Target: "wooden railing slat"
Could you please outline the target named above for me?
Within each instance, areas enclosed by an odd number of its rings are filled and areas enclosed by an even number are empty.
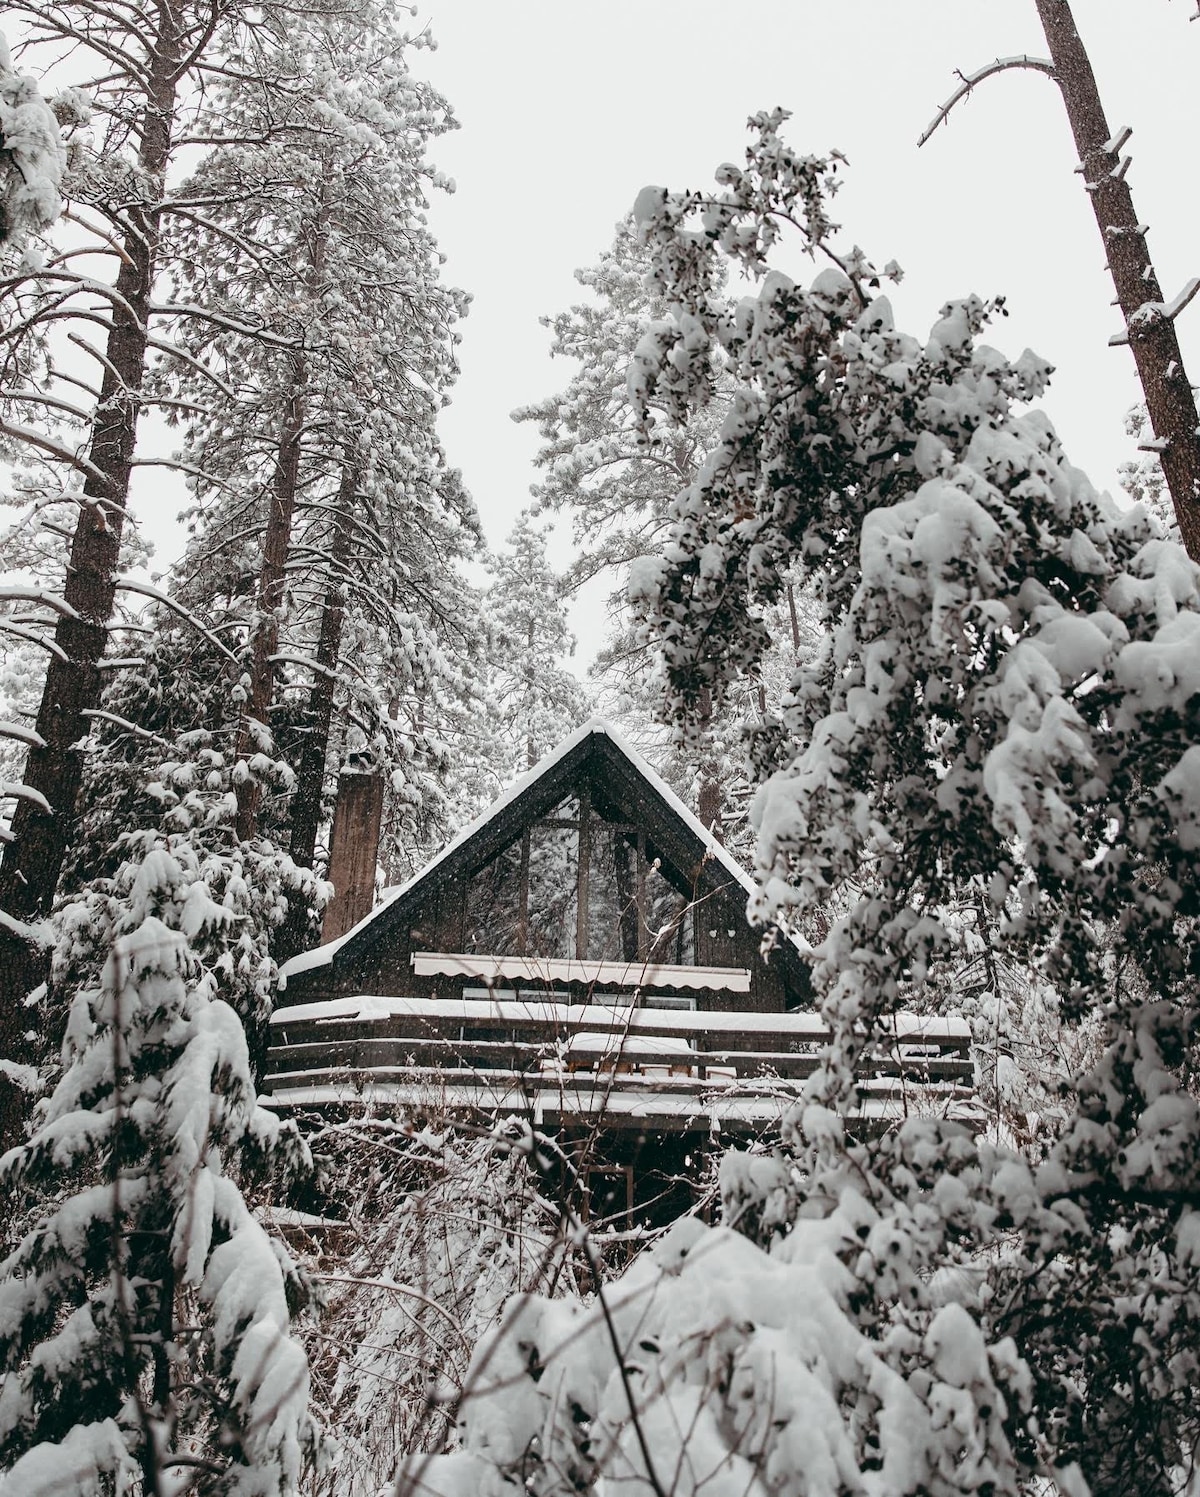
[[[535,1118],[612,1115],[614,1126],[632,1126],[640,1119],[668,1129],[704,1125],[763,1126],[800,1095],[803,1083],[821,1065],[829,1031],[817,1014],[676,1010],[492,999],[428,999],[358,996],[278,1009],[273,1017],[265,1090],[277,1106],[297,1106],[370,1099],[404,1106],[528,1110]],[[971,1106],[974,1076],[969,1027],[964,1020],[900,1014],[893,1019],[894,1037],[865,1061],[859,1085],[861,1115],[898,1118],[914,1107]]]
[[[272,1076],[281,1070],[294,1071],[311,1063],[323,1069],[341,1066],[353,1071],[381,1064],[454,1065],[479,1069],[485,1077],[506,1060],[513,1066],[522,1059],[530,1073],[558,1061],[581,1072],[598,1065],[689,1067],[693,1069],[734,1068],[741,1076],[765,1069],[783,1076],[809,1076],[821,1062],[821,1053],[696,1049],[689,1052],[642,1049],[622,1052],[617,1043],[602,1055],[595,1051],[579,1051],[559,1055],[545,1046],[525,1042],[372,1038],[329,1043],[317,1041],[271,1047],[267,1075]],[[880,1057],[879,1069],[934,1079],[973,1078],[973,1063],[967,1058],[939,1054],[927,1056]]]
[[[771,1077],[743,1078],[717,1085],[690,1076],[649,1076],[626,1074],[569,1073],[555,1078],[508,1070],[481,1072],[468,1068],[458,1068],[381,1065],[350,1071],[338,1066],[278,1074],[271,1079],[276,1090],[292,1085],[342,1081],[352,1088],[388,1083],[405,1085],[415,1093],[425,1091],[430,1101],[436,1101],[440,1088],[461,1086],[498,1093],[516,1093],[524,1097],[601,1097],[618,1093],[704,1097],[731,1095],[797,1097],[798,1088],[788,1089],[787,1079]],[[876,1099],[904,1097],[911,1088],[902,1078],[879,1077],[861,1083],[862,1089]],[[938,1094],[968,1094],[969,1088],[945,1087]]]
[[[681,1036],[723,1032],[744,1033],[820,1043],[829,1038],[829,1030],[820,1016],[812,1012],[766,1013],[732,1009],[716,1011],[618,1007],[605,1004],[536,1003],[508,998],[487,1000],[359,996],[278,1008],[272,1016],[271,1029],[291,1034],[299,1024],[316,1026],[316,1033],[329,1033],[333,1026],[346,1026],[358,1033],[381,1025],[389,1032],[467,1024],[483,1028],[498,1027],[552,1035],[579,1031]],[[963,1019],[901,1013],[894,1016],[895,1036],[904,1042],[956,1047],[970,1044],[970,1028]]]

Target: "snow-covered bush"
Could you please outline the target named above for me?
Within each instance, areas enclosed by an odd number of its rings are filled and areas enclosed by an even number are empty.
[[[200,968],[189,943],[230,918],[203,881],[160,845],[145,852],[132,874],[99,982],[79,989],[71,1006],[60,1082],[43,1106],[32,1139],[0,1158],[0,1184],[19,1239],[0,1267],[0,1488],[5,1497],[58,1493],[205,1491],[259,1496],[293,1491],[314,1437],[307,1410],[309,1375],[305,1353],[289,1332],[290,1317],[307,1293],[290,1259],[250,1214],[238,1183],[238,1163],[247,1155],[295,1165],[304,1159],[298,1137],[257,1107],[242,1022]]]
[[[528,1296],[512,1301],[499,1328],[478,1346],[462,1407],[463,1452],[406,1463],[399,1491],[565,1494],[586,1491],[709,1497],[832,1497],[849,1491],[875,1494],[1016,1491],[1015,1462],[1008,1429],[1027,1425],[1032,1384],[1010,1340],[988,1342],[959,1296],[978,1285],[968,1266],[956,1277],[943,1266],[963,1260],[987,1215],[975,1198],[985,1182],[985,1166],[963,1129],[924,1120],[907,1124],[884,1150],[891,1181],[863,1183],[859,1149],[842,1154],[835,1193],[809,1195],[800,1219],[776,1240],[777,1217],[760,1217],[760,1241],[686,1217],[592,1304]],[[721,1182],[727,1219],[752,1199],[781,1204],[794,1192],[785,1163],[735,1154],[726,1157]],[[838,1120],[816,1108],[805,1121],[831,1161],[841,1141]]]

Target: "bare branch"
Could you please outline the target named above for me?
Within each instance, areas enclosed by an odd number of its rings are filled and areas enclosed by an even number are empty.
[[[957,74],[961,81],[959,87],[939,109],[934,118],[918,139],[918,148],[922,147],[942,123],[946,121],[952,109],[980,83],[988,77],[1003,71],[1018,69],[1039,71],[1052,78],[1056,76],[1054,65],[1049,59],[1030,57],[1027,53],[1004,58],[998,58],[970,75]]]
[[[82,390],[95,402],[101,398],[101,391],[90,385],[83,379],[73,374],[69,374],[56,367],[50,367],[49,376],[53,381],[66,383]],[[68,334],[68,339],[73,335]]]
[[[106,243],[120,258],[124,264],[132,266],[133,262],[119,240],[102,229],[81,217],[76,209],[65,208],[60,215],[63,219],[74,223],[84,228]]]
[[[11,799],[24,800],[34,805],[46,815],[52,815],[53,811],[48,800],[39,791],[23,784],[14,782],[0,781],[0,799]]]
[[[52,457],[68,464],[81,472],[106,484],[107,476],[84,456],[74,453],[33,429],[13,424],[0,419],[0,433],[45,452]]]
[[[256,326],[197,305],[185,304],[155,304],[148,309],[152,315],[175,317],[188,317],[206,322],[238,334],[253,338],[270,346],[290,349],[300,347],[300,340],[273,333],[265,324]]]
[[[90,719],[110,723],[136,736],[167,748],[171,747],[170,742],[158,734],[113,713],[99,709],[84,709],[83,716]]]
[[[68,657],[65,651],[51,638],[36,630],[15,622],[9,618],[0,617],[0,631],[25,640],[55,655],[60,659],[66,661]]]
[[[37,587],[18,584],[8,585],[0,585],[0,601],[21,601],[32,602],[56,612],[69,619],[79,620],[82,616],[61,597]]]
[[[45,406],[64,413],[86,425],[91,419],[91,413],[73,405],[65,400],[36,391],[24,390],[6,390],[3,397],[6,400],[30,402]]]
[[[202,362],[181,348],[161,339],[151,337],[147,339],[148,346],[166,355],[182,361],[211,383],[224,395],[231,400],[237,401],[238,393]]]
[[[118,385],[125,393],[129,393],[129,388],[120,372],[104,352],[86,340],[82,335],[75,332],[68,332],[67,340],[91,355],[119,383]]]

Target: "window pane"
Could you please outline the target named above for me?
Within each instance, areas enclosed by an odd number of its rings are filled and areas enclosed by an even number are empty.
[[[652,989],[648,989],[642,993],[642,1007],[649,1008],[688,1011],[695,1011],[697,1006],[695,995],[662,992]]]
[[[678,891],[652,862],[647,869],[646,886],[647,944],[652,960],[663,964],[690,965],[695,964],[694,913],[689,898]]]
[[[520,887],[520,843],[506,849],[472,877],[467,894],[465,930],[465,951],[472,954],[519,955]]]
[[[593,818],[591,825],[591,848],[588,889],[588,958],[596,960],[635,962],[638,956],[637,886],[637,850],[636,833],[620,829],[598,818]]]
[[[530,828],[528,954],[556,958],[575,957],[576,937],[578,854],[577,831],[573,828],[561,828],[538,822]]]
[[[548,812],[544,819],[550,821],[578,821],[579,815],[579,802],[576,797],[570,796]]]

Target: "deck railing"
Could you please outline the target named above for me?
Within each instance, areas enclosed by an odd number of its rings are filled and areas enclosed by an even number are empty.
[[[615,1129],[758,1131],[779,1122],[819,1063],[829,1032],[819,1016],[809,1012],[778,1014],[682,1011],[592,1003],[518,1001],[498,994],[488,998],[433,999],[357,996],[279,1008],[273,1016],[265,1092],[275,1106],[291,1108],[365,1103],[434,1110],[522,1113],[539,1126],[587,1120]],[[916,1112],[971,1116],[974,1090],[969,1028],[963,1020],[898,1014],[858,1083],[863,1116],[884,1121]]]

